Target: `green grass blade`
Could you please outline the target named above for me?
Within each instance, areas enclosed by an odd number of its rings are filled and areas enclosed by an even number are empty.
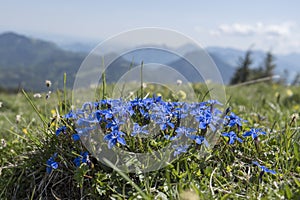
[[[144,193],[128,176],[123,172],[107,159],[105,158],[103,158],[104,162],[106,162],[107,165],[112,168],[126,180],[130,183],[129,184],[133,186],[140,194],[143,198],[143,199],[148,200],[152,199]]]

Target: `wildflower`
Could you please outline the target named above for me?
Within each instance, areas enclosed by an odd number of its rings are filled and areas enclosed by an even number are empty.
[[[66,128],[66,126],[63,126],[59,127],[56,131],[56,135],[58,136],[61,132],[66,133],[67,126]]]
[[[260,165],[257,161],[253,161],[252,163],[260,168],[261,168],[262,172],[262,174],[265,172],[273,174],[275,174],[277,173],[273,170],[271,170],[264,166]]]
[[[48,99],[50,98],[51,92],[52,91],[48,91],[48,93],[47,93],[45,98]]]
[[[144,134],[148,134],[149,132],[147,130],[143,130],[148,126],[144,125],[146,126],[139,126],[139,124],[135,123],[134,122],[133,131],[131,134],[131,136],[135,136],[135,135],[140,133]]]
[[[187,137],[191,135],[191,133],[196,131],[196,129],[183,127],[178,127],[175,131],[177,134],[174,136],[165,135],[165,138],[172,141],[173,140],[174,140],[182,136],[183,135],[187,136]]]
[[[1,139],[1,143],[0,141],[1,144],[1,148],[0,149],[5,148],[7,145],[6,141],[4,140],[6,139]]]
[[[222,103],[218,102],[220,101],[214,100],[208,100],[207,103],[211,105],[222,105]]]
[[[69,119],[76,119],[77,117],[77,115],[72,111],[71,111],[65,115],[64,114],[64,118]]]
[[[237,137],[236,133],[235,133],[232,131],[231,131],[227,133],[226,132],[221,135],[229,138],[229,144],[233,144],[236,140],[240,142],[241,144],[243,141],[241,138]]]
[[[80,140],[80,138],[79,134],[73,134],[72,137],[73,140],[76,141]]]
[[[193,135],[189,135],[188,137],[193,140],[198,144],[200,144],[204,143],[206,147],[209,147],[209,143],[207,141],[203,136]]]
[[[178,91],[178,96],[180,100],[182,100],[186,99],[187,96],[185,92],[181,90]]]
[[[109,134],[105,135],[104,140],[107,141],[108,141],[108,148],[110,149],[114,146],[115,146],[117,142],[121,144],[122,145],[126,145],[126,141],[125,140],[122,136],[126,136],[125,135],[122,131],[119,131],[117,127],[114,127],[112,131]]]
[[[28,134],[28,132],[26,128],[23,128],[22,131],[24,134]]]
[[[39,93],[36,93],[32,96],[35,98],[41,98],[43,96]]]
[[[0,109],[3,105],[3,102],[0,102]]]
[[[56,156],[57,158],[57,153],[54,153],[53,156],[48,159],[46,163],[47,165],[46,171],[49,175],[52,171],[52,169],[56,169],[58,168],[58,164],[55,160]]]
[[[176,82],[179,87],[182,83],[182,80],[178,79]]]
[[[258,135],[266,135],[266,132],[262,131],[262,129],[259,129],[251,128],[251,130],[244,133],[243,136],[244,137],[252,136],[252,137],[254,140],[258,138]]]
[[[77,128],[75,129],[79,136],[85,136],[89,134],[90,132],[91,131],[95,129],[95,127],[87,127],[83,128]]]
[[[225,125],[230,126],[228,127],[232,127],[236,125],[240,127],[242,127],[242,122],[246,122],[247,121],[237,116],[235,113],[231,112],[230,115],[225,117],[226,120],[227,118],[227,121],[225,121]]]
[[[45,84],[48,88],[51,87],[52,84],[50,80],[47,80],[46,79]]]
[[[90,161],[88,152],[83,152],[79,155],[81,156],[76,157],[73,161],[76,167],[78,167],[83,163],[90,164]]]
[[[198,115],[195,117],[196,119],[199,123],[199,128],[202,129],[206,129],[207,127],[210,123],[212,119],[212,116],[210,111],[205,109],[206,110],[202,110],[200,113],[200,115]]]
[[[163,131],[167,129],[167,127],[175,128],[173,127],[175,127],[174,123],[171,122],[171,118],[170,118],[167,116],[163,116],[161,115],[156,122],[156,123],[160,125],[160,129]]]
[[[16,115],[16,123],[19,123],[21,120],[21,115]]]
[[[189,145],[183,145],[177,146],[179,145],[173,145],[172,147],[175,149],[174,154],[174,156],[176,156],[182,153],[186,153],[188,148],[189,148]]]
[[[146,82],[145,84],[144,82],[142,85],[143,88],[146,88],[147,86]]]
[[[292,90],[288,89],[286,91],[287,96],[289,97],[293,96],[293,94]]]

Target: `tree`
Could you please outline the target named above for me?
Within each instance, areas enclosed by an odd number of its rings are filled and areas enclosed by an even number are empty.
[[[238,67],[233,77],[230,82],[230,84],[236,84],[245,82],[249,80],[250,74],[251,72],[250,67],[253,62],[252,58],[251,57],[252,52],[249,49],[246,53],[244,58],[239,58],[239,62]]]
[[[297,72],[297,73],[294,78],[291,84],[291,85],[296,86],[294,85],[299,85],[300,83],[300,72]]]
[[[263,77],[271,77],[270,82],[272,82],[272,77],[274,76],[274,72],[276,65],[274,62],[275,58],[271,52],[269,51],[268,51],[265,58],[264,63],[263,73]]]

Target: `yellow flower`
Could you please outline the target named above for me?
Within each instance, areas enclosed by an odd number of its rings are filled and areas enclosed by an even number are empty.
[[[24,134],[28,134],[28,132],[26,128],[23,128],[22,131]]]
[[[181,90],[178,92],[178,96],[180,100],[182,100],[186,99],[186,95],[187,96],[185,92]]]
[[[287,96],[291,97],[292,95],[293,97],[293,93],[292,90],[288,89],[286,91]]]
[[[230,166],[228,165],[226,168],[227,173],[228,172],[231,172],[232,170]]]
[[[56,116],[56,112],[53,108],[51,111],[52,116],[55,117]]]
[[[300,108],[299,104],[293,106],[293,110],[299,110]]]

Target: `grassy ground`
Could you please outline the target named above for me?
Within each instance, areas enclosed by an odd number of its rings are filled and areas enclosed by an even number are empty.
[[[252,86],[227,87],[226,91],[229,105],[235,113],[248,121],[244,126],[243,131],[253,127],[262,127],[268,134],[259,138],[260,142],[256,143],[249,138],[241,144],[228,145],[227,140],[221,138],[210,155],[204,158],[198,158],[193,151],[189,151],[166,167],[157,171],[152,172],[135,174],[131,173],[125,174],[112,167],[104,166],[91,156],[92,165],[83,165],[76,167],[72,161],[86,148],[79,142],[75,142],[69,137],[55,136],[55,131],[61,121],[56,116],[66,114],[69,109],[69,104],[63,93],[53,93],[49,99],[42,98],[34,99],[32,94],[28,94],[33,107],[22,92],[15,95],[0,94],[0,102],[3,102],[0,112],[0,139],[2,139],[0,146],[0,199],[138,199],[242,199],[300,199],[300,157],[299,153],[300,145],[299,123],[300,103],[300,87],[288,87],[277,85],[257,84]],[[46,161],[52,156],[54,152],[58,152],[59,167],[50,174],[46,173]],[[277,172],[274,176],[268,173],[262,175],[260,169],[251,164],[254,160]],[[200,94],[205,94],[198,85],[194,87]],[[161,91],[165,95],[172,95],[165,92]],[[17,115],[21,115],[19,119],[15,119]]]

